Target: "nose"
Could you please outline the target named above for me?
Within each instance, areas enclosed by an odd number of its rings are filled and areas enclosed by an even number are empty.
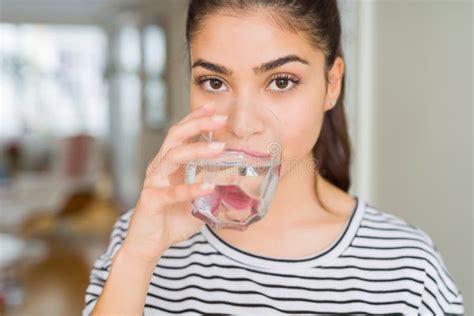
[[[254,101],[246,99],[239,99],[234,102],[230,111],[231,112],[229,116],[228,127],[233,134],[238,138],[243,140],[247,140],[254,135],[263,133],[265,128],[264,117],[261,115],[258,103]]]

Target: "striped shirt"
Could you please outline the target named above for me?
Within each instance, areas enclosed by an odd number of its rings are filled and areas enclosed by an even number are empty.
[[[225,242],[207,225],[188,239],[170,248],[163,254],[155,268],[149,286],[143,315],[184,314],[188,315],[205,314],[271,315],[278,314],[330,314],[337,313],[368,314],[437,315],[464,313],[463,298],[450,276],[440,255],[429,236],[421,230],[393,215],[375,208],[357,197],[357,204],[342,233],[332,245],[312,256],[288,259],[265,257],[243,251]],[[96,261],[90,275],[90,282],[86,290],[83,315],[89,315],[100,295],[109,273],[112,258],[120,247],[126,235],[129,222],[134,209],[129,209],[116,221],[107,250]]]

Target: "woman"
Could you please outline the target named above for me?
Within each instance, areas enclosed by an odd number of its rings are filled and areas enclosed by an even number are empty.
[[[391,214],[386,213],[347,193],[349,186],[350,148],[343,107],[344,81],[344,64],[340,41],[341,31],[336,0],[193,0],[190,4],[187,23],[187,36],[191,70],[191,113],[171,127],[163,144],[147,171],[142,192],[136,207],[124,213],[115,224],[107,251],[96,261],[87,290],[84,315],[141,315],[222,313],[227,314],[313,314],[328,313],[463,314],[463,300],[430,238],[423,232]],[[211,193],[213,187],[182,184],[182,163],[199,157],[214,157],[222,152],[222,144],[190,144],[187,140],[205,130],[230,129],[236,137],[251,137],[256,132],[251,124],[236,124],[217,114],[211,101],[221,96],[232,96],[243,102],[254,93],[258,93],[268,100],[283,125],[283,156],[292,159],[293,167],[282,165],[280,181],[267,215],[243,232],[226,229],[213,230],[190,214],[190,202],[193,198]],[[307,166],[315,161],[313,172],[293,166],[296,160],[298,166]]]

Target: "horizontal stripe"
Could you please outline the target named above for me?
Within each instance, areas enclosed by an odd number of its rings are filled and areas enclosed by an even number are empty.
[[[158,275],[168,275],[165,270],[177,270],[185,272],[190,271],[197,273],[208,270],[208,268],[218,268],[223,270],[212,270],[215,274],[224,273],[231,273],[236,274],[235,269],[239,269],[241,274],[246,274],[254,280],[260,276],[264,278],[267,276],[275,277],[275,280],[282,280],[282,282],[287,282],[292,280],[287,280],[288,278],[292,279],[297,278],[301,280],[322,280],[320,279],[328,280],[331,273],[343,275],[344,271],[342,272],[339,270],[360,270],[362,274],[367,275],[364,271],[372,271],[371,278],[366,278],[372,281],[376,279],[375,273],[380,272],[378,275],[385,276],[387,271],[398,271],[402,270],[404,275],[408,274],[404,270],[412,270],[418,272],[422,272],[425,270],[421,268],[402,267],[388,268],[376,269],[378,268],[369,268],[353,266],[319,268],[321,269],[319,274],[327,276],[323,278],[316,278],[313,270],[313,276],[309,276],[303,272],[302,275],[293,274],[293,275],[274,273],[267,271],[260,271],[249,268],[245,268],[237,266],[220,264],[205,264],[198,262],[194,262],[182,267],[160,265],[158,270],[156,270]],[[345,275],[355,278],[354,271],[346,271]],[[249,275],[247,272],[253,273]],[[197,269],[198,267],[203,269]],[[388,280],[392,281],[393,279]]]
[[[325,269],[329,270],[336,269],[355,269],[369,271],[383,271],[385,272],[390,271],[407,270],[424,271],[424,269],[412,266],[406,266],[388,267],[382,268],[368,267],[364,267],[352,265],[347,265],[345,266],[338,266],[322,267],[318,267],[321,269]]]
[[[251,268],[247,267],[240,266],[219,264],[213,263],[209,264],[205,264],[198,262],[192,262],[182,266],[178,266],[174,265],[173,266],[161,265],[163,264],[158,265],[159,268],[176,270],[180,270],[195,266],[205,267],[206,268],[213,267],[217,267],[225,269],[242,269],[248,271],[262,274],[266,275],[279,276],[285,276],[285,275],[263,271],[255,270]],[[411,266],[404,266],[381,268],[370,267],[366,267],[351,265],[346,265],[344,266],[323,266],[314,269],[334,270],[351,269],[355,269],[367,271],[386,271],[409,270],[414,270],[422,272],[425,269]]]
[[[167,287],[150,281],[150,285],[154,286],[154,287],[170,291],[180,291],[193,288],[211,292],[223,292],[237,294],[254,294],[263,296],[271,299],[283,301],[291,301],[300,300],[308,302],[317,303],[321,301],[300,298],[302,297],[278,297],[270,296],[260,292],[256,291],[246,290],[247,291],[239,290],[233,290],[226,288],[216,288],[202,287],[198,285],[192,284],[186,286],[178,287]],[[298,290],[308,291],[308,293],[317,292],[337,293],[348,292],[359,292],[377,294],[409,293],[418,297],[422,295],[407,289],[379,290],[370,290],[362,288],[355,287],[338,289],[334,288],[309,288],[299,287]],[[283,287],[281,288],[286,289],[293,289],[295,288]]]
[[[424,238],[424,236],[419,232],[409,227],[404,227],[400,225],[395,225],[391,224],[387,225],[378,223],[376,224],[370,222],[366,222],[360,225],[361,228],[370,228],[379,230],[392,231],[396,231],[403,232],[415,235]]]
[[[375,217],[375,218],[369,216],[365,216],[361,223],[382,224],[388,224],[393,225],[399,227],[407,227],[408,224],[402,221],[399,221],[387,219],[380,219],[379,217]],[[408,226],[408,227],[415,228],[412,226]]]
[[[145,304],[145,308],[150,308],[162,311],[173,314],[194,313],[196,313],[200,315],[207,314],[202,311],[192,308],[183,309],[179,310],[172,310],[150,304],[146,303],[148,304]],[[310,311],[312,312],[308,312],[296,313],[299,314],[321,315],[336,314],[332,312],[328,311]],[[378,315],[381,315],[400,316],[404,314],[400,313],[378,313]],[[362,315],[368,313],[361,311],[355,310],[350,313],[351,314],[353,315],[358,314]],[[229,315],[229,313],[217,313],[213,312],[212,315]],[[342,314],[346,315],[349,313],[336,313],[337,314]]]
[[[358,246],[381,247],[394,247],[409,246],[409,247],[413,246],[420,247],[429,251],[432,251],[433,248],[425,241],[417,239],[407,238],[409,239],[403,238],[393,238],[389,239],[377,238],[371,238],[356,236],[353,240],[349,249],[353,246]]]
[[[387,236],[381,235],[379,236],[369,235],[358,233],[355,239],[355,240],[360,239],[366,239],[383,240],[400,241],[405,242],[410,241],[414,241],[422,243],[428,246],[431,246],[424,240],[419,238],[415,238],[400,236]]]
[[[394,278],[386,279],[372,279],[350,276],[336,278],[336,277],[329,278],[308,276],[307,278],[292,276],[287,276],[288,279],[294,278],[308,280],[313,280],[326,281],[330,280],[335,281],[356,280],[381,283],[387,282],[406,281],[411,281],[417,283],[423,283],[423,281],[407,277]],[[190,273],[183,276],[178,277],[166,276],[162,274],[161,275],[154,272],[153,274],[154,276],[164,278],[170,280],[183,280],[193,276],[204,279],[217,279],[231,281],[247,281],[261,285],[267,287],[295,288],[299,287],[285,286],[280,286],[276,285],[264,284],[259,283],[252,279],[248,278],[241,278],[231,277],[217,276],[215,275],[211,276],[207,276],[201,275],[194,273]]]
[[[204,312],[196,309],[190,309],[172,310],[166,309],[162,307],[156,306],[152,304],[146,303],[144,306],[146,310],[146,308],[151,308],[169,313],[175,314],[192,313],[196,313],[201,315],[205,314]],[[220,315],[218,314],[212,313],[215,315]]]
[[[304,311],[300,310],[283,310],[271,305],[262,304],[240,303],[236,303],[227,301],[207,300],[202,299],[197,297],[189,297],[181,299],[172,299],[149,293],[149,296],[155,297],[168,302],[181,303],[189,300],[202,302],[208,304],[218,304],[235,306],[246,307],[263,307],[275,310],[280,312],[287,313],[295,314],[308,313],[313,312],[309,310]],[[318,304],[344,304],[361,303],[369,305],[386,305],[401,304],[409,306],[416,309],[416,306],[403,301],[376,302],[372,302],[363,300],[356,300],[339,301],[327,300],[322,300],[318,301]]]
[[[187,246],[173,246],[170,248],[175,249],[179,249],[183,250],[188,249],[196,245],[207,245],[209,244],[205,241],[196,241],[191,244]]]
[[[91,299],[87,301],[86,300],[85,307],[87,307],[92,303],[97,301],[97,297],[96,297],[92,299]],[[90,294],[85,294],[88,295]]]
[[[379,236],[383,235],[387,232],[391,232],[394,233],[389,235],[396,236],[404,237],[406,236],[410,238],[418,238],[421,240],[425,239],[422,235],[417,232],[412,231],[408,230],[403,230],[399,228],[389,228],[373,227],[364,225],[360,225],[359,232],[362,234],[366,233],[370,234],[375,233],[374,236]]]

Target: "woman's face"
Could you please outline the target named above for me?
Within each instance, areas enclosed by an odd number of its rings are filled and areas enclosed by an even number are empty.
[[[278,118],[281,123],[281,143],[283,150],[283,159],[297,159],[309,157],[312,148],[317,141],[322,124],[324,112],[332,107],[331,102],[339,97],[343,66],[342,60],[338,59],[329,75],[330,83],[326,84],[324,69],[324,53],[314,47],[303,34],[284,29],[273,21],[269,12],[261,11],[232,16],[224,11],[204,18],[198,32],[191,43],[191,50],[190,54],[192,67],[190,96],[192,109],[208,103],[230,98],[238,100],[238,107],[243,111],[250,110],[243,104],[250,104],[256,100],[260,103],[264,103]],[[250,123],[231,121],[229,117],[228,129],[232,130],[235,137],[249,138],[262,132],[261,127],[254,121]],[[249,120],[252,116],[240,115],[241,120]]]

